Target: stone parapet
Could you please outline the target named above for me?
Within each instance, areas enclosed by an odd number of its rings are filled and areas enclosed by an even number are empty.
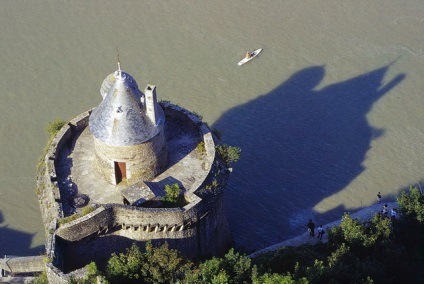
[[[17,257],[9,257],[5,256],[4,258],[0,259],[0,268],[8,273],[13,274],[18,274],[38,272],[44,271],[45,267],[45,262],[43,256],[39,256]]]
[[[44,184],[40,199],[40,204],[46,231],[48,236],[46,248],[49,256],[53,257],[53,264],[48,265],[49,279],[55,283],[67,283],[62,281],[67,276],[55,267],[64,268],[75,259],[82,260],[79,264],[71,264],[72,269],[81,267],[97,257],[103,259],[109,257],[112,252],[122,252],[133,242],[141,244],[148,240],[152,240],[156,244],[168,242],[171,248],[177,248],[184,254],[188,256],[209,256],[224,253],[231,243],[231,238],[226,220],[222,208],[223,186],[208,188],[208,184],[217,180],[226,180],[228,173],[221,174],[216,155],[214,138],[207,125],[202,122],[196,115],[178,106],[168,103],[160,102],[166,117],[180,123],[187,132],[194,133],[194,141],[204,141],[204,153],[194,153],[196,146],[190,146],[185,154],[190,156],[186,163],[182,158],[175,160],[175,165],[171,163],[170,167],[177,166],[178,170],[184,170],[193,158],[197,159],[196,165],[189,175],[182,175],[177,177],[169,173],[156,177],[158,183],[169,177],[174,177],[177,181],[181,181],[185,190],[184,195],[187,205],[180,208],[156,208],[138,207],[114,203],[102,204],[94,211],[84,216],[57,228],[57,220],[63,217],[62,203],[67,202],[66,198],[62,197],[59,189],[56,168],[61,151],[66,154],[71,152],[80,141],[74,138],[81,134],[87,127],[91,110],[83,113],[73,119],[59,131],[49,148],[45,160],[46,170],[40,179]],[[75,160],[69,159],[69,163],[75,164]],[[79,177],[74,177],[76,185]]]

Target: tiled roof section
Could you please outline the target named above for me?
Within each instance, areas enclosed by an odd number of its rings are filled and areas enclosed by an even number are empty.
[[[120,70],[117,70],[106,77],[103,82],[100,89],[100,93],[104,99],[107,94],[114,84],[119,73],[121,76],[125,76],[125,77],[132,92],[135,96],[138,102],[140,102],[141,98],[145,95],[139,90],[138,85],[134,78],[129,74]]]
[[[108,88],[108,92],[97,108],[95,108],[90,116],[89,123],[90,130],[94,136],[106,144],[114,146],[127,146],[140,144],[148,140],[155,135],[158,129],[152,125],[142,109],[137,99],[136,91],[140,92],[133,78],[125,73],[118,70],[115,74],[115,79],[112,85]]]

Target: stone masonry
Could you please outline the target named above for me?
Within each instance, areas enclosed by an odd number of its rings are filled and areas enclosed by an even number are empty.
[[[163,136],[164,145],[160,144],[146,147],[167,147],[166,163],[160,171],[150,178],[139,179],[132,181],[130,175],[127,180],[116,185],[105,180],[95,168],[96,159],[95,140],[89,128],[88,123],[92,110],[83,113],[73,119],[61,129],[51,144],[44,159],[44,167],[37,178],[39,199],[47,237],[46,244],[47,254],[53,260],[48,266],[49,280],[66,282],[71,272],[76,271],[92,261],[96,261],[100,266],[114,253],[123,252],[135,242],[141,246],[149,240],[157,245],[167,242],[171,248],[179,249],[183,254],[190,257],[221,255],[231,246],[231,237],[222,206],[223,193],[229,172],[226,165],[215,152],[216,139],[209,129],[199,118],[188,111],[173,104],[162,102],[159,107],[163,110],[165,120]],[[170,208],[158,207],[166,185],[177,183],[181,189],[186,205],[182,207]],[[81,213],[85,207],[94,207],[94,211],[71,222],[59,226],[60,220],[65,217]],[[136,145],[133,155],[143,155],[143,150],[138,150]],[[113,84],[113,80],[108,77],[107,83]],[[107,90],[110,86],[102,86],[102,90]]]

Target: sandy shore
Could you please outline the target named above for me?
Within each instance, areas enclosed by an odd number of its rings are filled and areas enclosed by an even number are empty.
[[[277,250],[277,249],[288,246],[298,246],[304,244],[314,244],[319,241],[317,237],[311,237],[308,232],[306,228],[306,222],[305,224],[305,233],[296,237],[286,240],[250,254],[248,257],[255,257],[261,254]],[[355,212],[349,212],[353,219],[358,219],[362,221],[368,220],[372,218],[375,214],[381,211],[384,204],[388,204],[389,214],[392,208],[399,208],[396,202],[383,202],[380,204],[376,204],[365,208]],[[341,219],[329,223],[323,226],[324,230],[327,231],[333,227],[340,225]],[[328,241],[328,234],[324,234],[322,241],[324,242]]]

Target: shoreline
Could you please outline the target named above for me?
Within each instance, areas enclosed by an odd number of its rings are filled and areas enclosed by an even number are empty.
[[[258,255],[266,253],[277,250],[284,247],[291,246],[299,246],[305,244],[315,244],[319,241],[317,237],[312,237],[310,236],[306,226],[307,220],[305,220],[305,233],[270,246],[252,253],[248,255],[249,258],[253,258],[258,256]],[[389,211],[393,208],[398,208],[397,202],[382,202],[364,208],[359,210],[352,213],[345,211],[345,213],[350,213],[351,219],[358,219],[362,221],[371,219],[377,213],[381,211],[384,204],[388,205]],[[326,232],[330,229],[341,224],[341,218],[337,220],[323,225],[323,227]],[[324,234],[322,238],[322,242],[328,242],[328,234]]]

